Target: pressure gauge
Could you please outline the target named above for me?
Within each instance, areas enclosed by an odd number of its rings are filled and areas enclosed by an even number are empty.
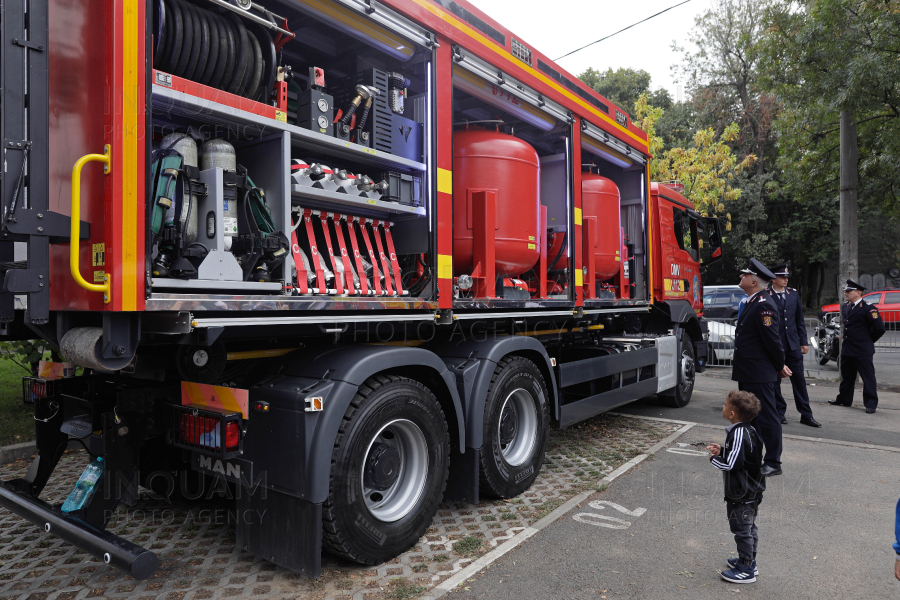
[[[326,129],[328,126],[328,120],[326,116],[322,115],[320,116],[319,116],[317,120],[318,124],[321,129]]]
[[[321,112],[326,112],[329,110],[329,106],[328,101],[323,98],[320,98],[317,103],[318,107]]]

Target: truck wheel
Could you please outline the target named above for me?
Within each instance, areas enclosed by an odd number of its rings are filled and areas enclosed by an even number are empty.
[[[360,563],[374,565],[388,560],[412,547],[426,531],[437,511],[447,481],[449,466],[449,437],[443,412],[434,394],[419,382],[404,377],[380,375],[370,378],[361,386],[346,413],[332,452],[329,496],[323,507],[323,547],[332,553]]]
[[[534,481],[542,465],[549,433],[549,409],[547,399],[548,395],[543,376],[533,362],[523,357],[513,356],[501,360],[494,373],[487,395],[484,413],[484,438],[480,462],[480,490],[484,495],[502,498],[514,497],[529,488]]]
[[[830,358],[826,355],[820,355],[819,360],[819,365],[824,365],[828,363]]]
[[[690,401],[694,385],[695,372],[694,348],[690,337],[686,332],[682,331],[680,335],[682,349],[682,353],[678,364],[677,383],[674,389],[674,395],[668,396],[660,396],[667,405],[676,408],[680,408],[686,406]]]

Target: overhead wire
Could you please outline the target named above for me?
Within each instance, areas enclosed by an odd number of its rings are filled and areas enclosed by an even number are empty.
[[[642,20],[632,24],[614,33],[604,37],[554,59],[554,61],[559,61],[559,60],[586,48],[608,39],[633,27],[647,21],[675,8],[691,1],[692,0],[684,0],[684,1],[669,7],[661,11]]]

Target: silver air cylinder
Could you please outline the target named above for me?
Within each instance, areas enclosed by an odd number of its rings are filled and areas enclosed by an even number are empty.
[[[206,141],[203,145],[200,157],[200,170],[206,170],[213,168],[221,168],[226,171],[235,172],[237,166],[235,149],[231,144],[224,140],[216,138]]]
[[[198,232],[197,198],[195,193],[191,193],[188,182],[184,182],[184,194],[185,200],[182,204],[181,214],[179,219],[182,224],[184,233],[184,241],[186,245],[196,241]],[[160,149],[173,149],[182,155],[184,166],[198,167],[198,155],[197,144],[189,135],[182,133],[173,133],[165,136],[160,143]],[[166,212],[165,221],[166,225],[173,224],[176,218],[175,211],[175,203]]]

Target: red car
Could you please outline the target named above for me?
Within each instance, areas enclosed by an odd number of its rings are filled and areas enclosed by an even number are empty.
[[[881,291],[866,293],[862,298],[867,302],[876,306],[880,313],[882,318],[885,323],[896,323],[900,322],[900,290],[885,290]],[[830,304],[822,307],[819,313],[820,322],[826,313],[840,312],[840,304]]]

